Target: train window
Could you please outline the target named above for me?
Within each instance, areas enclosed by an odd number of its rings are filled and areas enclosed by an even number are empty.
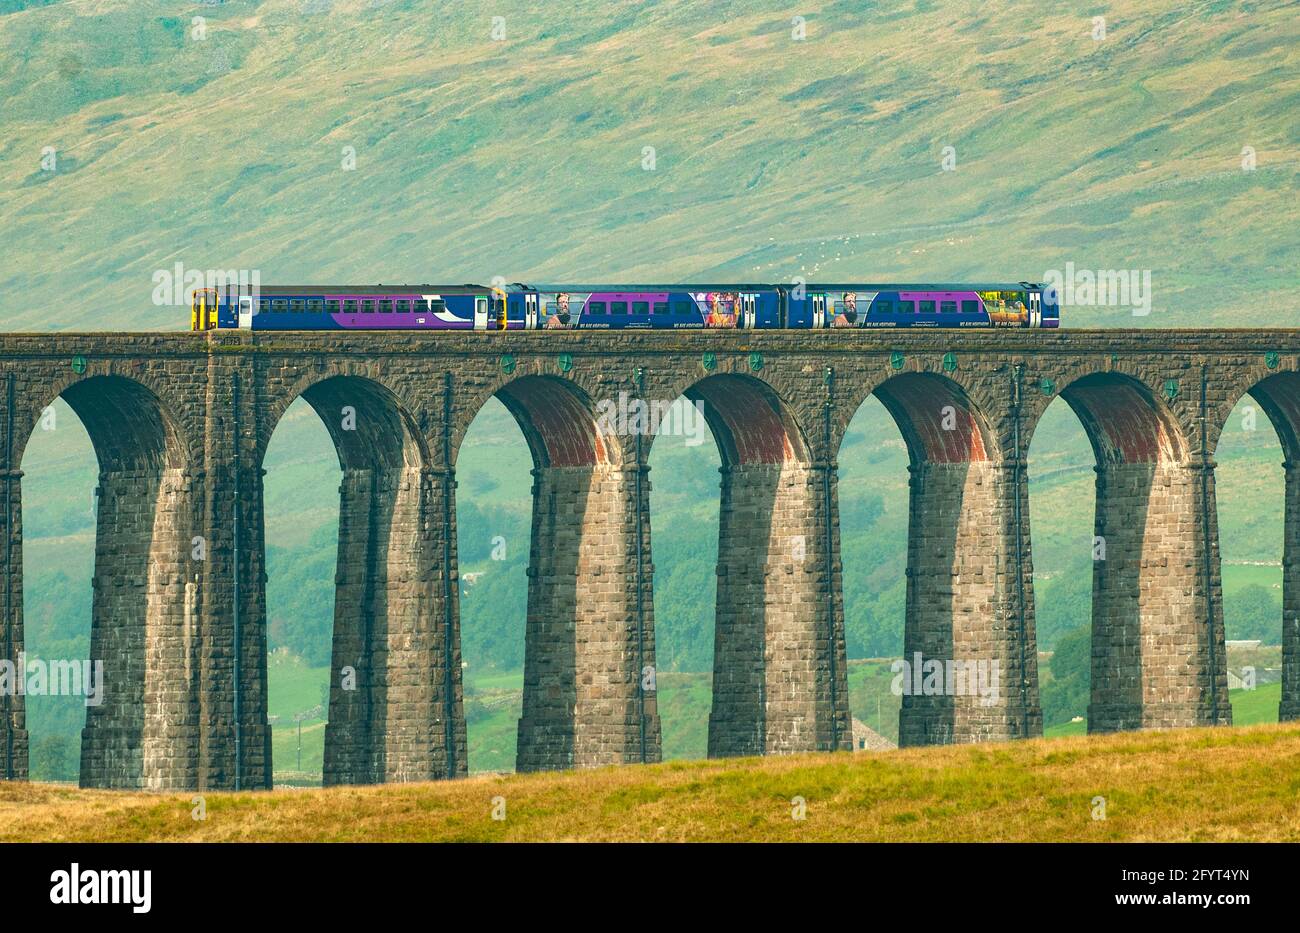
[[[696,310],[692,301],[674,301],[672,304],[672,311],[674,315],[681,316],[689,315]]]
[[[307,310],[312,313],[321,313],[324,309],[324,303],[323,299],[310,299],[307,303],[308,306]]]
[[[344,313],[356,313],[357,309],[357,301],[354,299],[346,299],[343,303],[343,307]]]
[[[446,310],[446,304],[445,300],[439,299],[430,300],[428,310],[435,313],[438,312],[442,312]]]
[[[392,311],[395,313],[405,313],[410,311],[410,301],[407,299],[392,299]]]
[[[901,314],[911,314],[915,313],[915,302],[912,300],[900,300],[898,303],[898,312]]]
[[[955,314],[957,311],[957,302],[945,300],[941,302],[941,313],[948,314]]]
[[[272,307],[275,312],[283,312],[287,310],[288,302],[284,299],[274,299],[272,302]]]
[[[882,300],[877,302],[876,301],[875,310],[882,314],[894,314],[893,302],[888,300]]]
[[[377,312],[383,314],[391,313],[393,309],[393,304],[391,299],[380,299],[377,303]]]
[[[304,299],[292,299],[290,302],[290,311],[297,313],[301,313],[305,311],[305,305],[306,303]]]
[[[626,314],[628,309],[628,303],[624,301],[625,302],[610,302],[610,314]]]
[[[606,306],[605,302],[592,301],[588,303],[587,312],[594,315],[604,315],[606,312]]]
[[[332,314],[336,314],[340,313],[340,301],[336,299],[328,299],[325,303],[327,313]]]
[[[375,299],[362,299],[360,305],[362,313],[374,313],[375,309]]]
[[[932,300],[920,300],[918,313],[925,314],[934,314],[936,310],[936,302]]]
[[[259,299],[259,313],[265,313],[271,310],[271,303],[269,299]]]
[[[980,311],[980,306],[978,300],[971,300],[967,299],[962,301],[962,314],[978,314]]]
[[[658,315],[665,315],[669,313],[669,306],[667,302],[653,302],[653,314]]]
[[[638,315],[649,315],[649,302],[633,302],[632,307],[632,313]]]

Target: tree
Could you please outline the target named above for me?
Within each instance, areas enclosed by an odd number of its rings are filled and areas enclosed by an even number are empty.
[[[1043,686],[1042,703],[1045,725],[1055,725],[1069,722],[1073,717],[1086,715],[1090,695],[1091,625],[1083,625],[1069,631],[1059,637],[1049,667],[1053,678]]]
[[[1259,639],[1266,644],[1280,644],[1282,612],[1281,603],[1268,588],[1258,584],[1249,584],[1233,592],[1224,593],[1224,611],[1226,635],[1227,639]]]
[[[72,740],[66,735],[48,735],[37,739],[32,745],[30,755],[30,778],[36,781],[77,781],[79,763],[74,753]]]

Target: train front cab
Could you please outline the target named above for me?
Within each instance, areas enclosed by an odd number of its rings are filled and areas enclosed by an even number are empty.
[[[192,294],[191,307],[191,331],[204,331],[217,328],[219,324],[220,312],[217,289],[213,288],[196,288]]]

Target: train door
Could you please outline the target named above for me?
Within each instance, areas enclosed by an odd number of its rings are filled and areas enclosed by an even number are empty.
[[[813,314],[812,325],[813,328],[823,328],[828,326],[827,315],[827,296],[824,294],[814,294],[809,296],[812,304],[812,310]]]
[[[1041,292],[1037,291],[1032,291],[1029,293],[1030,303],[1028,326],[1035,328],[1042,326]]]
[[[494,287],[490,299],[489,323],[495,330],[506,330],[508,325],[507,293]]]
[[[753,329],[756,325],[756,295],[752,293],[742,293],[739,298],[740,308],[737,317],[737,325],[742,328]]]
[[[539,297],[537,293],[525,293],[525,328],[530,330],[539,328],[539,316],[538,309]]]
[[[473,329],[483,331],[488,329],[489,307],[489,300],[487,296],[475,296],[474,315]]]
[[[252,296],[239,296],[238,301],[238,327],[241,329],[251,329],[254,312],[254,300]]]

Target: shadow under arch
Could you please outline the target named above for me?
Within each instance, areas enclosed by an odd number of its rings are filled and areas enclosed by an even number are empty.
[[[1283,451],[1284,502],[1282,564],[1282,678],[1279,721],[1300,720],[1300,372],[1281,372],[1266,377],[1255,383],[1246,393],[1258,403],[1276,432]],[[1216,451],[1223,432],[1216,435]]]
[[[572,381],[545,375],[527,375],[507,383],[496,392],[496,396],[513,415],[527,441],[537,468],[585,467],[617,465],[621,462],[621,450],[618,441],[602,432],[593,403],[586,393]]]
[[[389,388],[365,375],[329,375],[304,387],[299,394],[320,417],[331,438],[342,470],[328,718],[326,725],[322,783],[328,785],[434,780],[465,773],[463,719],[460,715],[459,663],[447,634],[455,619],[446,610],[442,510],[444,487],[430,465],[427,444],[408,406]],[[264,573],[255,573],[257,609],[245,627],[250,663],[256,658],[261,680],[248,700],[257,705],[261,724],[266,718],[266,622]],[[264,562],[263,470],[258,469],[254,553]],[[263,758],[268,783],[271,763],[269,730],[262,726],[262,735],[249,741]]]
[[[1060,392],[1084,427],[1096,459],[1096,517],[1094,527],[1091,690],[1087,727],[1090,733],[1150,727],[1171,727],[1230,722],[1218,571],[1217,533],[1211,465],[1192,463],[1187,442],[1170,408],[1139,379],[1120,372],[1096,372],[1072,380]]]
[[[532,508],[525,636],[523,702],[518,728],[516,767],[518,771],[552,770],[660,760],[660,727],[654,691],[645,687],[643,671],[653,665],[654,649],[648,486],[641,464],[626,463],[617,417],[601,408],[576,381],[550,375],[522,374],[499,387],[494,394],[514,417],[528,443],[533,462]]]
[[[768,383],[748,375],[721,373],[705,377],[685,390],[686,399],[700,406],[716,440],[722,459],[712,704],[709,722],[708,755],[716,757],[850,748],[852,741],[848,702],[834,481],[828,463],[816,461],[788,403]]]
[[[890,377],[872,391],[895,421],[909,452],[909,501],[904,656],[896,681],[902,692],[899,726],[899,746],[973,742],[1041,735],[1028,537],[1028,510],[1024,479],[1004,461],[1001,445],[986,416],[957,381],[936,373],[906,372]]]
[[[101,701],[87,706],[81,745],[80,785],[84,787],[132,789],[172,789],[197,787],[200,704],[196,598],[198,574],[193,572],[190,533],[199,509],[190,483],[191,451],[177,417],[150,387],[122,375],[96,375],[71,382],[58,392],[85,427],[97,459],[94,567],[91,603],[90,659],[103,665],[98,681]],[[21,554],[13,570],[21,581]]]

